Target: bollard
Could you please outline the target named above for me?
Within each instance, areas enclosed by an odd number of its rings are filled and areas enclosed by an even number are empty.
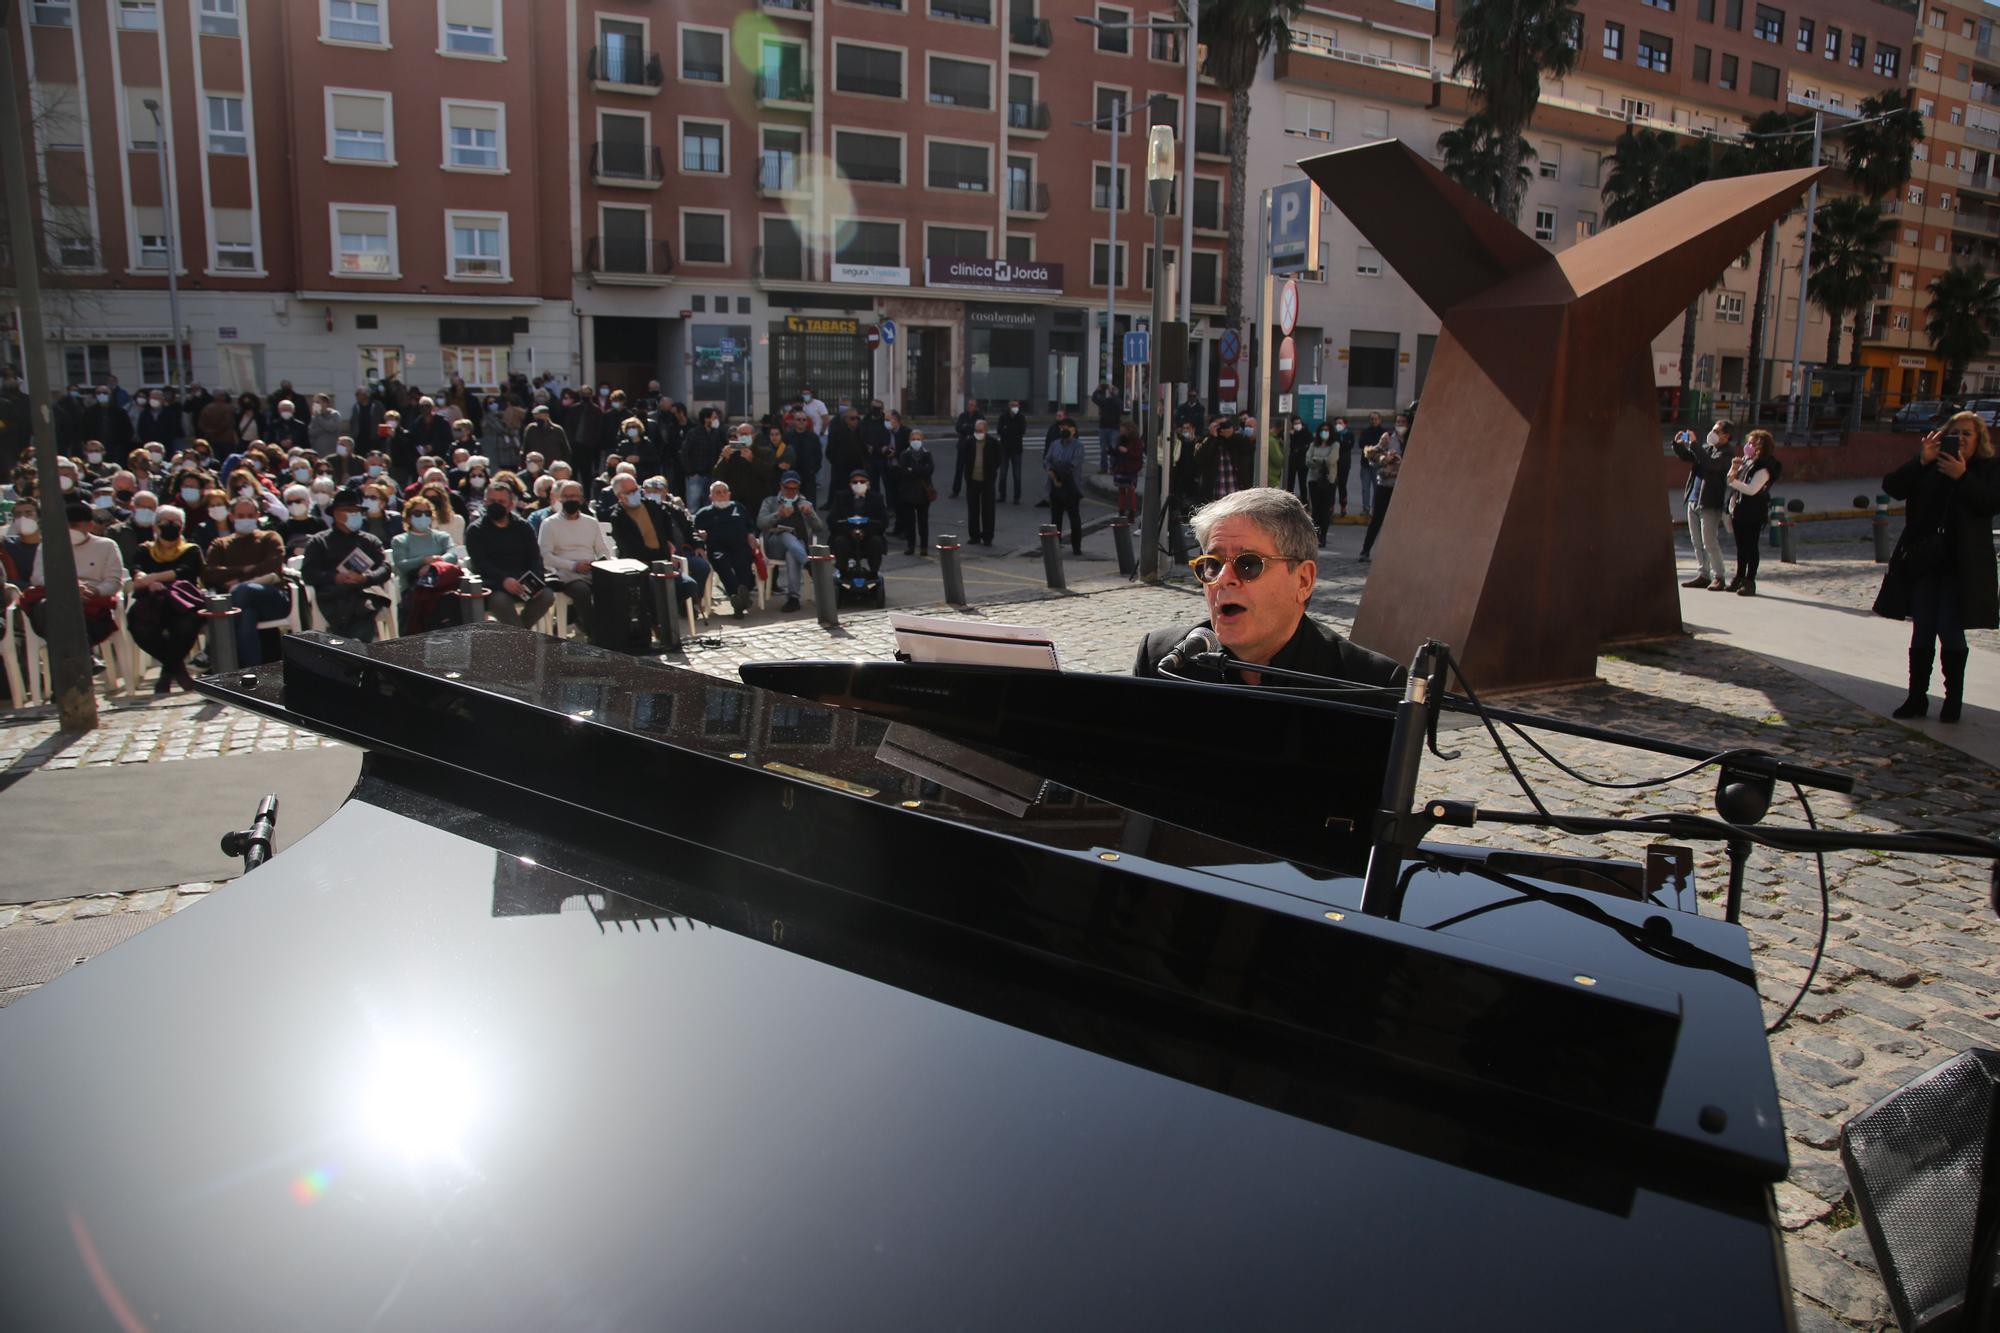
[[[1893,540],[1890,533],[1889,496],[1878,492],[1875,501],[1873,515],[1871,523],[1875,563],[1882,564],[1888,562],[1893,548]]]
[[[227,594],[208,594],[204,609],[199,613],[201,618],[207,621],[207,649],[209,660],[209,669],[212,674],[222,674],[239,669],[235,628],[235,618],[245,613],[233,605]]]
[[[1130,523],[1122,518],[1111,523],[1111,529],[1120,575],[1130,579],[1137,575],[1137,564],[1134,552]]]
[[[1769,523],[1768,534],[1770,547],[1775,550],[1781,547],[1781,533],[1786,521],[1784,515],[1785,503],[1779,495],[1772,493],[1769,502]]]
[[[1795,544],[1796,522],[1791,516],[1804,510],[1804,500],[1794,499],[1785,503],[1786,512],[1780,531],[1781,544],[1780,549],[1780,558],[1783,563],[1797,563]]]
[[[454,623],[464,625],[484,623],[488,589],[477,575],[466,574],[461,579],[459,587],[454,596],[457,619]]]
[[[810,566],[818,621],[824,628],[833,629],[839,626],[834,558],[828,547],[816,544],[809,548],[808,562]]]
[[[1054,590],[1066,590],[1061,549],[1061,533],[1058,527],[1045,524],[1040,527],[1039,532],[1047,586]]]
[[[665,653],[682,652],[681,619],[678,602],[678,568],[673,562],[666,560],[651,561],[649,576],[656,633]]]
[[[939,558],[945,600],[949,605],[962,606],[969,604],[965,592],[961,564],[961,547],[956,535],[941,534],[936,546]]]

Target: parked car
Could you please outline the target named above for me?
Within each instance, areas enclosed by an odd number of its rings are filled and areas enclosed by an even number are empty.
[[[2000,426],[2000,398],[1980,398],[1967,403],[1967,409],[1976,413],[1987,426],[1990,431]]]
[[[1899,408],[1892,419],[1892,430],[1899,432],[1920,432],[1929,430],[1944,417],[1946,404],[1939,400],[1921,400],[1910,402]]]

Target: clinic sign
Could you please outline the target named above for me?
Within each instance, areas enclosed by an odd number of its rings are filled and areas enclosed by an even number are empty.
[[[1317,267],[1321,212],[1317,186],[1310,180],[1300,179],[1271,189],[1268,246],[1271,272],[1281,274],[1309,271]]]
[[[925,283],[926,287],[952,287],[1034,294],[1062,294],[1063,266],[1059,263],[1013,262],[1001,260],[948,257],[931,257],[926,260]]]

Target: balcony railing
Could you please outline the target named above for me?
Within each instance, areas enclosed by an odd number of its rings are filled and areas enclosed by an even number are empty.
[[[901,80],[850,73],[836,75],[834,87],[836,91],[840,92],[899,98],[904,94]]]
[[[949,169],[932,169],[927,173],[926,188],[937,190],[954,190],[964,192],[986,193],[991,191],[990,178],[984,174],[976,175]]]
[[[658,184],[665,178],[661,149],[656,145],[600,141],[592,146],[590,161],[590,174],[596,180]]]
[[[761,195],[778,195],[798,192],[802,189],[799,165],[795,158],[790,160],[765,160],[760,162],[757,188]]]
[[[2000,89],[1993,85],[1982,83],[1974,83],[1970,85],[1969,100],[1992,105],[2000,105]]]
[[[787,78],[767,76],[759,76],[754,83],[754,95],[758,105],[781,104],[810,104],[813,98],[813,87],[810,82],[799,78]]]
[[[784,16],[810,18],[814,9],[813,0],[760,0],[761,8]]]
[[[641,52],[635,49],[620,47],[608,50],[595,46],[590,49],[587,67],[587,77],[590,82],[656,88],[662,86],[665,78],[659,51]]]
[[[1007,124],[1010,129],[1028,132],[1046,133],[1050,129],[1051,117],[1048,105],[1043,102],[1027,102],[1009,101],[1007,109]]]
[[[928,11],[931,16],[984,25],[991,24],[993,17],[991,0],[928,0]]]
[[[783,248],[759,246],[755,249],[753,261],[753,275],[760,280],[789,281],[803,281],[806,277],[804,252],[802,248]]]
[[[633,277],[666,278],[675,271],[675,259],[670,245],[664,241],[645,241],[626,238],[593,236],[587,248],[585,266],[587,271],[596,274]]]
[[[1010,213],[1046,216],[1051,210],[1051,195],[1047,182],[1016,181],[1010,184],[1007,191],[1007,208]]]
[[[1988,235],[2000,236],[2000,214],[1967,213],[1961,212],[1954,215],[1953,226],[1954,230],[1976,232]]]
[[[1037,17],[1025,16],[1012,19],[1009,26],[1010,41],[1013,45],[1036,51],[1047,51],[1052,46],[1052,29],[1049,20]]]

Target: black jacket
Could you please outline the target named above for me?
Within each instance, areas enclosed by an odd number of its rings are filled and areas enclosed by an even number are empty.
[[[330,529],[313,536],[305,545],[300,572],[300,578],[322,596],[336,590],[345,591],[349,588],[372,587],[387,582],[393,572],[386,559],[382,543],[366,532],[352,533],[339,529]],[[362,585],[339,584],[334,577],[357,548],[363,551],[370,565]]]
[[[1964,477],[1954,481],[1916,458],[1883,478],[1882,487],[1890,496],[1907,501],[1906,521],[1873,608],[1878,615],[1900,620],[1909,614],[1911,593],[1918,576],[1911,568],[1911,556],[1926,546],[1940,547],[1947,558],[1943,567],[1957,583],[1962,624],[1967,628],[2000,628],[2000,580],[1996,580],[1995,547],[1990,522],[2000,506],[2000,459],[1976,457],[1969,461]]]
[[[843,418],[830,426],[825,458],[832,468],[831,481],[835,486],[844,482],[854,468],[867,466],[868,454],[858,423],[851,428]]]
[[[927,446],[920,450],[906,444],[898,454],[889,478],[898,504],[918,505],[928,503],[928,492],[937,462]]]
[[[517,579],[530,570],[538,575],[543,572],[543,560],[536,530],[523,516],[515,515],[503,526],[492,521],[497,510],[489,507],[465,529],[465,548],[474,572],[492,588],[500,587],[504,579]]]
[[[1690,464],[1690,472],[1684,491],[1684,502],[1697,505],[1706,510],[1723,510],[1731,490],[1727,487],[1727,475],[1732,455],[1727,448],[1710,449],[1703,441],[1692,446],[1684,445],[1676,440],[1671,444],[1676,455]]]
[[[1026,413],[1008,412],[1002,413],[998,420],[998,434],[1003,445],[1010,454],[1017,453],[1023,449],[1027,426]]]
[[[1358,646],[1305,615],[1290,640],[1274,657],[1270,666],[1372,685],[1401,687],[1407,668],[1382,655]],[[1142,642],[1132,674],[1142,678],[1162,678],[1156,664],[1197,626],[1151,631]],[[1184,666],[1177,674],[1192,680],[1221,683],[1226,677],[1219,671]],[[1265,675],[1260,684],[1280,688],[1313,688],[1302,683]],[[1198,627],[1208,627],[1210,622],[1203,620]]]

